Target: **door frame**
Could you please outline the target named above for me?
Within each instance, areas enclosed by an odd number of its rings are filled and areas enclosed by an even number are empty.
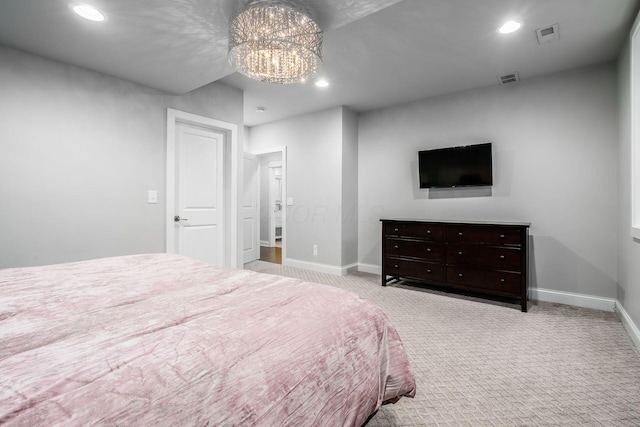
[[[253,199],[252,201],[254,210],[253,215],[255,223],[255,238],[252,242],[255,253],[255,258],[251,261],[260,259],[260,221],[259,202],[260,196],[259,192],[260,188],[259,174],[260,170],[259,157],[248,151],[243,151],[243,193],[241,212],[243,239],[242,259],[243,265],[247,263],[245,258],[244,243],[246,227],[244,227],[245,218],[245,207],[244,203],[247,191],[246,172],[246,164],[244,161],[247,160],[248,156],[251,156],[255,166],[253,171],[255,174],[253,193]]]
[[[287,205],[288,207],[287,198],[287,147],[285,146],[268,148],[257,150],[253,150],[250,152],[259,158],[262,155],[277,153],[281,153],[282,169],[282,198],[283,202],[282,217],[282,265],[287,265],[286,250],[288,240],[287,239]],[[261,213],[260,197],[258,197],[258,212]],[[258,227],[258,243],[260,240],[260,229]],[[258,162],[259,168],[261,168],[261,162]],[[258,182],[258,190],[260,187],[260,183]],[[260,227],[260,220],[258,221],[258,226]],[[258,180],[260,182],[260,172]]]
[[[176,123],[182,123],[216,131],[225,134],[223,152],[224,159],[223,188],[225,206],[223,216],[224,238],[224,259],[225,266],[238,268],[238,126],[232,123],[214,119],[170,108],[167,108],[166,161],[166,183],[165,192],[166,196],[165,213],[165,252],[172,253],[175,243],[173,212],[175,208],[175,185],[176,173],[175,169],[176,153]]]
[[[275,174],[275,169],[278,168],[282,169],[282,161],[270,161],[267,165],[268,170],[269,206],[269,246],[273,248],[276,244],[275,207],[275,202],[274,185],[277,181]],[[284,199],[284,195],[282,191],[283,184],[282,179],[282,171],[281,173],[280,182],[281,208],[281,223],[282,221],[282,213],[285,209],[284,208],[286,200]],[[282,230],[281,231],[281,239],[283,239]]]

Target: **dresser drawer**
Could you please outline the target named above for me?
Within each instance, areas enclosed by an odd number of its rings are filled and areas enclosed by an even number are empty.
[[[414,222],[405,222],[403,223],[384,223],[384,234],[388,236],[411,237],[420,238],[433,241],[444,241],[445,231],[444,226],[437,224],[433,224]]]
[[[447,227],[446,239],[450,243],[461,242],[468,243],[480,243],[506,245],[520,245],[526,242],[522,242],[521,233],[518,229],[493,227],[489,226],[452,225]]]
[[[385,252],[387,256],[396,257],[407,257],[441,263],[444,262],[444,244],[432,241],[405,239],[400,238],[386,237],[385,241],[386,245]]]
[[[467,266],[479,266],[491,268],[499,270],[522,271],[522,251],[520,247],[498,246],[491,246],[475,244],[448,244],[446,254],[446,263]]]
[[[436,282],[443,282],[444,280],[445,273],[443,264],[432,263],[414,260],[394,258],[389,257],[384,260],[385,275],[407,278],[411,278]]]
[[[448,265],[446,269],[446,279],[447,283],[461,285],[470,288],[481,290],[490,291],[506,295],[520,296],[522,283],[521,280],[522,277],[520,273],[497,271],[470,267],[452,266]]]

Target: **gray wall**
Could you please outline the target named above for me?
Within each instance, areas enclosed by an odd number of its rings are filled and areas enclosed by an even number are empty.
[[[619,189],[618,218],[618,285],[617,298],[636,326],[640,328],[640,261],[640,241],[633,239],[630,234],[631,222],[631,114],[630,101],[631,97],[630,46],[628,41],[621,53],[618,65],[620,134],[618,160],[618,185]]]
[[[358,261],[358,142],[358,115],[343,106],[342,139],[342,198],[341,202],[342,216],[341,224],[342,228],[342,253],[341,266],[356,266]]]
[[[269,124],[252,127],[249,136],[249,151],[283,146],[287,146],[287,198],[293,198],[293,206],[286,206],[287,216],[286,252],[288,261],[340,267],[342,263],[341,217],[342,213],[342,169],[343,107],[336,107],[320,112],[301,116]],[[318,256],[313,255],[313,244],[318,245]]]
[[[437,98],[361,114],[359,122],[359,257],[362,265],[380,266],[380,218],[409,218],[532,222],[532,286],[542,288],[612,298],[616,297],[617,267],[618,128],[616,64],[611,63],[520,82],[510,86],[494,87]],[[417,150],[478,143],[493,141],[494,159],[494,183],[492,195],[488,197],[465,191],[431,192],[418,189],[416,166]]]
[[[164,251],[166,107],[173,108],[237,124],[242,130],[242,91],[220,84],[212,84],[182,96],[174,96],[94,72],[45,59],[0,46],[0,222],[0,267],[28,266],[128,254]],[[159,204],[147,204],[147,190],[159,190]],[[242,146],[242,134],[238,134],[240,151]]]

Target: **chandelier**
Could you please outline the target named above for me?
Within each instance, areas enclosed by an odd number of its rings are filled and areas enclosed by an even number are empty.
[[[318,25],[298,7],[280,0],[258,0],[250,3],[233,14],[230,21],[228,58],[231,64],[241,73],[251,78],[271,83],[294,83],[303,82],[314,76],[322,60],[322,33]]]

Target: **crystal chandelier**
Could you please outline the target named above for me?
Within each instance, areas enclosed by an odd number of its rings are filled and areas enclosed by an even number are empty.
[[[271,83],[294,83],[303,82],[314,76],[322,60],[322,33],[318,25],[298,7],[280,0],[257,0],[240,9],[231,17],[229,29],[229,46],[228,57],[231,64],[241,73],[251,78]]]

